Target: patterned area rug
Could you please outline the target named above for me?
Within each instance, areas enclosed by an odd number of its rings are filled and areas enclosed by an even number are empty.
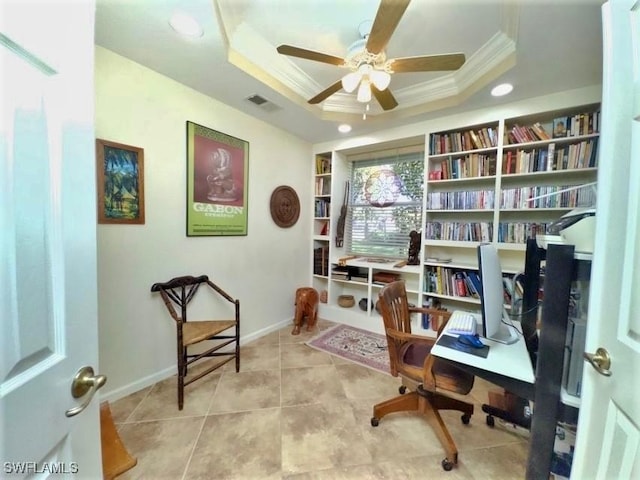
[[[390,371],[386,337],[382,335],[346,325],[338,325],[321,333],[306,343],[310,347],[354,362],[373,369],[389,374]]]

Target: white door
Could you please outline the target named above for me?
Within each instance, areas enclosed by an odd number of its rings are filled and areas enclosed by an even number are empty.
[[[610,376],[603,375],[591,366],[585,365],[575,456],[573,462],[572,479],[640,479],[640,297],[639,293],[640,281],[640,0],[612,0],[603,6],[604,60],[602,123],[598,180],[597,221],[586,349],[587,353],[595,353],[598,348],[606,349],[611,358]]]
[[[81,366],[98,364],[97,335],[96,224],[94,122],[94,24],[95,6],[93,1],[49,2],[22,0],[0,0],[0,411],[0,478],[48,477],[53,473],[66,472],[69,477],[87,479],[102,478],[98,403],[97,398],[80,414],[68,418],[66,411],[82,404],[89,395],[74,399],[71,393],[72,379]]]

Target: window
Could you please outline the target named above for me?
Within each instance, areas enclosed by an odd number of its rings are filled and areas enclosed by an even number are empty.
[[[422,222],[422,208],[424,184],[424,151],[413,151],[408,153],[389,154],[375,159],[353,160],[351,164],[350,187],[350,195],[345,228],[345,240],[347,253],[355,255],[368,255],[380,257],[407,258],[411,230],[420,231]]]

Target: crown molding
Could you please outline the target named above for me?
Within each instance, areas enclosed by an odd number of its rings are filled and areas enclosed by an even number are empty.
[[[307,100],[326,88],[311,77],[287,57],[277,53],[276,47],[240,18],[242,12],[223,12],[218,7],[216,11],[227,48],[227,59],[234,65],[321,118],[338,114],[362,116],[365,111],[365,104],[357,102],[354,94],[339,92],[317,105],[310,105]],[[471,55],[459,70],[422,83],[394,91],[394,95],[399,104],[393,111],[385,112],[374,99],[370,102],[367,116],[398,114],[402,111],[430,110],[457,103],[484,86],[515,65],[516,59],[519,6],[516,2],[503,6],[501,13],[500,29],[490,39]]]

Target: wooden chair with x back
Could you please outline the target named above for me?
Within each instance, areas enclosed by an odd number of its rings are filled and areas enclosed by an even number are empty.
[[[197,277],[189,276],[177,277],[163,283],[155,283],[151,288],[151,292],[159,292],[171,316],[176,322],[177,343],[178,407],[182,411],[184,402],[184,387],[190,384],[215,370],[235,358],[235,371],[239,372],[240,364],[239,337],[240,327],[240,301],[233,298],[209,279],[205,274]],[[187,308],[198,290],[203,285],[233,305],[234,318],[209,320],[187,320]],[[187,378],[188,366],[200,360],[211,357],[221,357],[222,361],[216,363],[191,378]],[[192,354],[188,353],[188,348],[205,341],[211,342],[211,346],[205,352]],[[174,304],[179,308],[177,312]]]

